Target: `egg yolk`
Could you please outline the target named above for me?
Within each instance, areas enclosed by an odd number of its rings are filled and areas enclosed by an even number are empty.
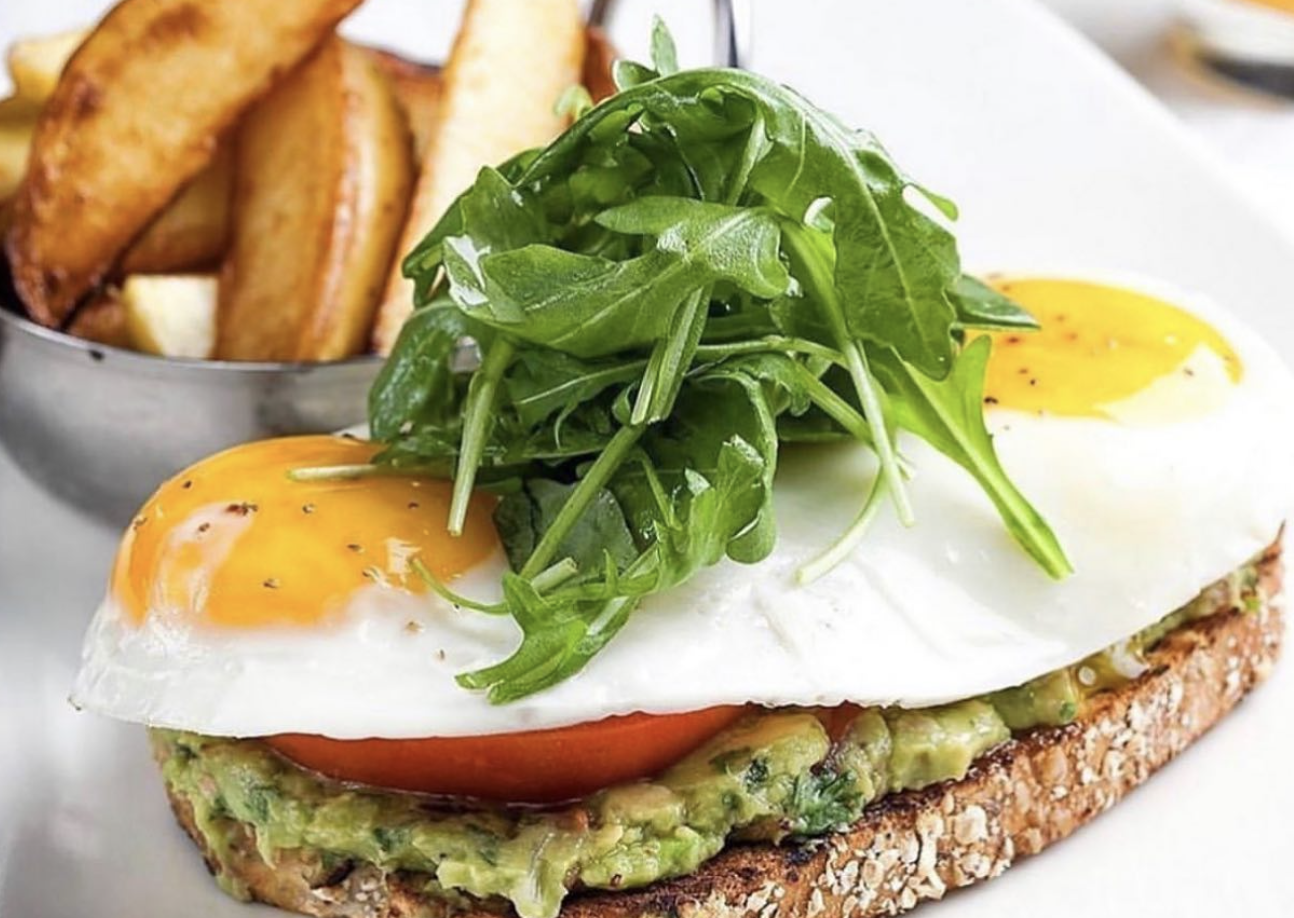
[[[202,461],[164,484],[144,506],[123,538],[112,574],[112,594],[136,625],[151,615],[170,615],[188,624],[221,628],[304,627],[319,625],[338,615],[354,592],[372,584],[418,593],[427,587],[411,563],[417,558],[440,580],[448,582],[490,556],[499,546],[491,515],[493,501],[484,495],[473,498],[462,536],[452,537],[446,529],[451,493],[450,482],[422,477],[388,476],[300,481],[288,477],[293,470],[369,463],[379,447],[362,441],[326,435],[268,440],[239,446]]]
[[[1287,13],[1294,14],[1294,0],[1248,0],[1258,6],[1264,6]]]
[[[1172,415],[1208,410],[1210,400],[1201,397],[1203,387],[1238,383],[1242,364],[1225,339],[1207,323],[1177,307],[1138,291],[1088,282],[1042,278],[1011,278],[994,280],[992,285],[1032,313],[1041,329],[993,333],[993,349],[985,380],[985,404],[1056,415],[1121,418],[1121,404],[1168,383],[1179,394]]]

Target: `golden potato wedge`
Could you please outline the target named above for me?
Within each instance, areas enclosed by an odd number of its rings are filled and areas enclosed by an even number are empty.
[[[612,66],[619,55],[603,29],[596,26],[589,26],[586,33],[586,48],[582,81],[594,102],[599,102],[617,92],[612,73]]]
[[[359,0],[248,0],[200,3],[195,0],[123,0],[111,10],[70,59],[37,124],[26,175],[14,199],[13,222],[5,239],[15,287],[33,318],[47,325],[61,325],[87,290],[100,281],[128,245],[189,180],[212,160],[218,137],[251,102],[263,95],[280,75],[303,58]]]
[[[415,159],[420,160],[424,155],[438,119],[442,96],[442,81],[440,67],[411,60],[395,53],[380,49],[368,48],[368,52],[380,71],[385,75],[406,118],[412,138]]]
[[[221,145],[213,162],[190,181],[126,252],[120,267],[124,273],[169,273],[217,266],[223,253],[227,227],[228,196],[232,177],[231,157],[226,146]],[[25,172],[32,135],[46,96],[52,91],[66,58],[58,55],[70,55],[86,32],[77,32],[57,37],[16,43],[10,50],[10,64],[16,84],[26,89],[26,94],[0,100],[0,231],[7,229],[9,208],[5,205],[19,185]]]
[[[410,142],[404,119],[389,86],[365,52],[332,37],[245,116],[237,138],[230,244],[222,275],[216,356],[234,360],[332,360],[365,351],[373,312],[382,289],[412,183],[413,169]]]
[[[217,278],[212,274],[175,274],[171,275],[132,275],[126,278],[121,288],[121,300],[124,304],[126,324],[133,347],[141,351],[167,357],[209,358],[214,350],[218,291]]]
[[[130,246],[122,257],[119,267],[123,274],[170,274],[217,268],[224,254],[228,231],[228,209],[233,177],[233,157],[228,144],[222,144],[211,164],[198,173]]]
[[[36,123],[35,118],[23,105],[14,105],[15,99],[0,100],[0,202],[9,199],[19,186],[26,169],[29,150]]]
[[[553,112],[561,92],[580,81],[585,49],[584,27],[576,0],[470,0],[443,76],[444,84],[439,121],[419,168],[418,182],[387,282],[374,331],[374,346],[379,353],[388,353],[412,307],[412,285],[401,273],[400,261],[427,233],[455,198],[472,183],[481,167],[496,164],[523,150],[549,142],[564,126],[564,120]]]
[[[80,29],[50,35],[18,40],[9,48],[6,58],[7,67],[14,86],[14,97],[41,106],[52,95],[66,63],[88,35],[87,30]]]
[[[71,334],[87,340],[120,348],[133,349],[134,345],[126,322],[126,308],[118,288],[106,287],[94,294],[92,299],[82,305],[70,323],[67,330]]]

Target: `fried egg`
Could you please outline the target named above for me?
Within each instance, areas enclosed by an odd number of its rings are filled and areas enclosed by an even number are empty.
[[[124,537],[106,598],[87,635],[74,703],[117,718],[223,736],[311,733],[341,738],[456,736],[554,727],[635,711],[670,713],[732,703],[831,705],[839,703],[929,705],[1007,687],[1078,660],[1151,625],[1272,543],[1294,504],[1294,379],[1260,338],[1207,300],[1152,285],[1117,285],[1054,277],[1015,277],[996,282],[1038,317],[1042,330],[995,333],[985,392],[986,417],[1003,466],[1054,529],[1075,569],[1066,580],[1049,579],[1010,538],[986,495],[966,472],[914,437],[899,443],[915,474],[909,487],[918,523],[907,529],[883,513],[852,554],[821,578],[801,585],[795,572],[849,525],[877,469],[871,453],[856,445],[785,447],[774,488],[779,540],[771,556],[754,566],[726,561],[643,603],[617,638],[578,675],[540,694],[500,707],[456,685],[454,675],[497,661],[515,649],[520,635],[511,619],[455,607],[427,588],[410,567],[416,557],[459,593],[490,602],[507,564],[490,520],[491,497],[478,495],[461,538],[446,533],[449,483],[424,478],[380,477],[319,481],[289,479],[294,468],[367,463],[375,447],[343,438],[312,437],[247,444],[199,463],[162,486]]]

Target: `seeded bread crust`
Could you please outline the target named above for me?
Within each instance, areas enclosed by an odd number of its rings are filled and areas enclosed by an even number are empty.
[[[749,845],[731,847],[692,875],[631,891],[577,893],[567,900],[560,918],[869,918],[906,912],[925,900],[942,898],[948,891],[997,876],[1018,860],[1041,851],[1109,808],[1203,734],[1269,674],[1279,652],[1283,628],[1278,603],[1269,599],[1253,613],[1226,608],[1171,633],[1149,656],[1151,669],[1122,689],[1095,697],[1074,724],[1026,732],[981,759],[964,779],[881,799],[851,830],[798,846]],[[473,918],[511,914],[507,907],[481,903],[450,905],[423,892],[427,878],[383,873],[370,865],[322,871],[316,859],[283,857],[272,867],[259,858],[250,833],[234,840],[231,862],[234,876],[256,900],[320,918]],[[1275,546],[1259,563],[1264,597],[1279,597],[1281,569]],[[181,825],[202,848],[210,869],[217,870],[185,800],[172,794],[171,803]]]

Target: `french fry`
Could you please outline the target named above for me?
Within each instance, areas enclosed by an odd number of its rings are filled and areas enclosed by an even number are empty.
[[[66,63],[89,33],[85,30],[74,30],[55,34],[19,40],[9,47],[6,58],[6,63],[14,88],[14,97],[27,101],[38,107],[43,105],[54,91]]]
[[[219,263],[226,233],[227,201],[231,175],[230,156],[223,146],[210,166],[197,175],[135,241],[124,257],[120,269],[126,273],[165,273],[209,267]],[[7,64],[15,89],[13,96],[0,101],[0,203],[12,196],[26,170],[27,156],[37,117],[56,86],[66,62],[89,33],[83,29],[17,41],[8,49]],[[8,226],[0,216],[0,230]]]
[[[219,137],[251,102],[263,95],[280,75],[300,61],[361,0],[253,0],[199,4],[189,0],[124,0],[111,10],[70,59],[37,124],[26,175],[16,194],[6,244],[15,288],[33,318],[55,327],[69,316],[78,300],[104,277],[128,245],[192,177],[211,161]]]
[[[120,348],[133,349],[134,344],[127,326],[125,305],[121,298],[121,291],[114,287],[106,287],[98,292],[78,310],[67,329],[70,334],[83,339]]]
[[[174,275],[132,275],[126,278],[121,289],[121,300],[124,305],[126,325],[131,343],[137,350],[167,357],[206,358],[211,357],[215,341],[217,298],[217,278],[210,274],[178,274]]]
[[[379,49],[366,49],[377,66],[385,75],[407,120],[412,138],[415,161],[420,161],[424,155],[439,118],[443,88],[440,68],[408,59],[394,53]]]
[[[191,181],[128,248],[120,262],[120,271],[125,274],[167,274],[217,268],[224,254],[228,231],[229,200],[233,177],[233,159],[228,144],[221,144],[214,160]]]
[[[412,284],[402,276],[400,259],[422,239],[455,198],[473,182],[481,167],[496,164],[525,149],[549,142],[562,129],[564,121],[553,109],[563,91],[580,80],[585,50],[584,28],[576,0],[469,0],[462,24],[443,75],[444,86],[439,120],[418,171],[418,181],[378,313],[374,333],[374,347],[381,354],[389,353],[403,323],[412,309]]]
[[[612,73],[612,67],[618,55],[614,46],[610,41],[604,30],[596,26],[589,26],[586,35],[586,49],[582,81],[594,102],[599,102],[617,92]]]
[[[412,158],[407,127],[390,87],[364,51],[332,37],[245,116],[237,140],[230,243],[222,276],[216,356],[236,360],[325,360],[342,358],[365,350],[374,307],[381,291],[412,182]]]
[[[26,169],[28,154],[35,127],[35,117],[23,104],[15,104],[15,99],[0,100],[0,201],[8,200],[20,184]]]

